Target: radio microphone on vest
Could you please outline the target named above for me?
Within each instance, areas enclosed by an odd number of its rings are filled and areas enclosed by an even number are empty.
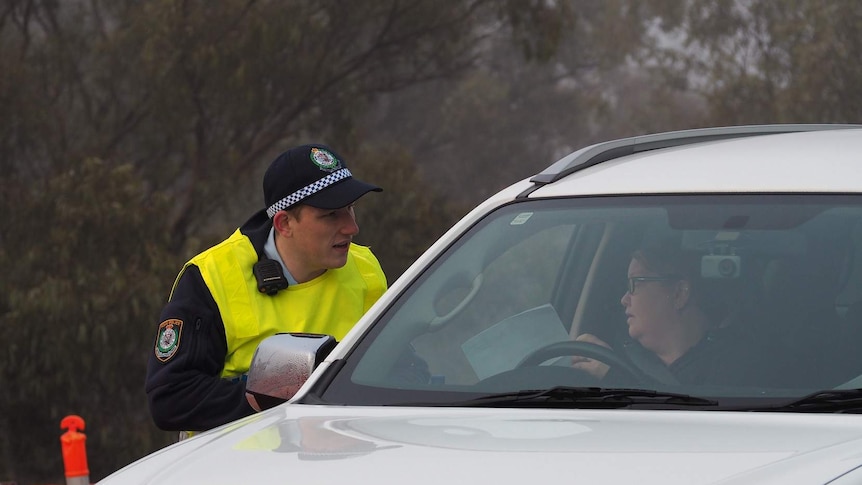
[[[259,292],[272,296],[279,291],[288,287],[288,282],[283,273],[280,263],[274,260],[264,258],[257,262],[253,267],[253,272],[256,278]]]

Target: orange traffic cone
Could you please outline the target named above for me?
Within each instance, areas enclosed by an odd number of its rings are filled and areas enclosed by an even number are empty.
[[[67,485],[89,485],[89,472],[87,463],[86,448],[85,444],[86,440],[86,435],[77,431],[84,429],[85,425],[84,419],[76,415],[70,415],[63,418],[60,425],[61,429],[69,430],[60,437],[64,462],[66,482]]]

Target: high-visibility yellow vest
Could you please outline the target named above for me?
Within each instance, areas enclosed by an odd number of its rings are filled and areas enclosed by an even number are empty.
[[[228,348],[222,378],[236,378],[247,374],[255,349],[264,338],[282,332],[322,333],[330,335],[340,341],[359,319],[386,290],[386,279],[378,261],[368,247],[351,244],[346,264],[340,268],[327,270],[324,274],[310,281],[290,286],[271,296],[260,292],[251,268],[258,260],[258,255],[247,237],[237,230],[228,239],[192,258],[186,265],[197,266],[218,307],[225,329]]]

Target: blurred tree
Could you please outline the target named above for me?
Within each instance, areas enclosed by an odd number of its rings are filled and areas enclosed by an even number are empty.
[[[453,76],[389,94],[369,112],[363,138],[401,144],[413,155],[423,178],[452,202],[468,208],[514,181],[532,175],[576,148],[613,135],[626,136],[648,130],[660,118],[650,111],[651,99],[645,95],[631,98],[632,79],[640,79],[641,92],[672,97],[678,92],[660,93],[645,76],[632,75],[633,61],[643,50],[660,17],[679,13],[671,1],[575,0],[558,2],[522,1],[497,2],[500,10],[512,22],[501,22],[494,16],[481,25],[487,37],[477,47],[480,55],[475,64]],[[627,111],[643,110],[640,126],[629,126]],[[668,113],[675,104],[666,104]],[[670,113],[661,117],[674,119]],[[512,54],[521,51],[524,57]]]
[[[155,311],[165,300],[168,290],[165,286],[175,272],[164,232],[154,232],[169,205],[160,195],[150,196],[131,165],[110,164],[91,158],[42,179],[23,184],[0,182],[0,221],[0,265],[4,275],[0,283],[0,343],[0,374],[5,391],[0,396],[0,477],[17,478],[22,484],[31,480],[45,482],[62,474],[63,466],[59,445],[60,421],[66,414],[82,414],[86,420],[92,476],[98,476],[138,457],[142,450],[164,445],[164,434],[155,431],[147,415],[142,394],[143,368],[153,337],[151,329],[140,321],[157,318]]]
[[[678,44],[666,46],[668,72],[679,80],[681,72],[692,89],[702,94],[707,101],[712,124],[737,124],[791,122],[855,122],[862,118],[862,96],[855,87],[862,79],[862,65],[859,61],[862,40],[862,4],[837,0],[793,0],[779,3],[767,0],[727,1],[687,1],[680,22],[671,26],[674,37],[684,40]]]
[[[399,145],[377,145],[366,141],[353,159],[363,167],[363,177],[384,187],[384,192],[363,197],[358,203],[357,216],[361,230],[356,240],[372,247],[376,253],[390,255],[380,261],[391,285],[398,276],[452,224],[453,220],[465,214],[469,208],[459,206],[436,193],[427,189],[412,155]]]

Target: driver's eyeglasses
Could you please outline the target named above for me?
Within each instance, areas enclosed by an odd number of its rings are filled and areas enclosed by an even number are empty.
[[[662,275],[660,276],[646,276],[632,277],[628,278],[628,293],[632,295],[635,293],[638,282],[650,282],[669,281],[678,279],[678,277],[673,275]]]

